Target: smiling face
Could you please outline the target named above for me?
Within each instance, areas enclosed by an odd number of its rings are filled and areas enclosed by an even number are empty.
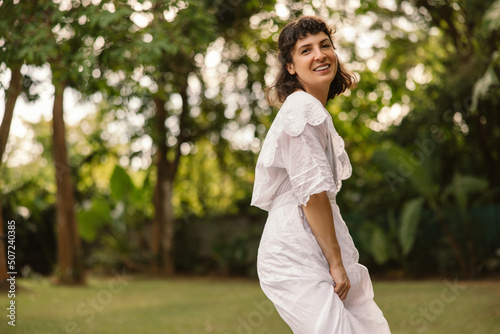
[[[286,66],[289,73],[298,77],[298,79],[308,93],[320,91],[328,90],[332,81],[333,81],[337,72],[337,58],[329,37],[323,32],[307,35],[302,39],[298,40],[295,45],[292,52],[292,63],[288,63]]]

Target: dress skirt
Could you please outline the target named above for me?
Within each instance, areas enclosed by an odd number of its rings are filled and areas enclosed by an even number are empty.
[[[331,200],[335,228],[342,255],[343,263],[351,283],[351,289],[343,302],[334,291],[334,282],[330,274],[328,263],[310,228],[306,218],[293,193],[289,191],[277,197],[272,204],[259,246],[257,263],[257,267],[261,288],[275,306],[279,314],[296,334],[331,334],[390,333],[389,327],[381,311],[374,301],[373,289],[367,268],[358,263],[359,256],[337,205],[334,200]]]

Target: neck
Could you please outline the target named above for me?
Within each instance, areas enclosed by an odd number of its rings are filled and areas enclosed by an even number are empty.
[[[323,87],[306,87],[306,92],[310,94],[320,101],[323,105],[325,108],[327,100],[329,89],[331,87],[327,86],[326,89]]]

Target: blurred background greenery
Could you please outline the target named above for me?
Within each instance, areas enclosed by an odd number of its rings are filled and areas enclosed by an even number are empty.
[[[84,283],[85,272],[106,273],[125,268],[130,272],[170,276],[174,274],[256,276],[256,252],[267,213],[250,206],[255,165],[260,146],[276,112],[265,102],[264,93],[276,73],[276,42],[281,27],[290,20],[303,15],[321,15],[335,30],[335,43],[340,58],[359,79],[357,87],[327,104],[351,160],[354,171],[337,198],[363,262],[373,274],[389,278],[451,277],[474,278],[497,276],[500,270],[500,0],[451,1],[389,0],[369,1],[256,1],[98,0],[0,1],[0,76],[3,120],[0,129],[1,226],[6,235],[9,221],[16,221],[16,265],[26,275],[34,272],[55,277],[62,283]],[[6,237],[0,250],[0,274],[6,276]]]

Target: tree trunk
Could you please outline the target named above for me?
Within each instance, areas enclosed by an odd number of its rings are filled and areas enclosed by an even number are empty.
[[[168,276],[172,276],[175,272],[173,253],[174,237],[175,230],[172,200],[173,188],[173,180],[170,175],[167,174],[165,179],[162,182],[161,189],[163,200],[161,208],[164,219],[164,230],[163,237],[161,242],[163,253],[162,257],[164,260],[162,264],[163,273]]]
[[[172,175],[167,158],[168,148],[166,144],[166,132],[165,123],[167,115],[164,105],[165,105],[165,100],[155,96],[154,101],[156,109],[155,118],[155,127],[154,140],[157,146],[156,160],[157,170],[157,178],[154,195],[155,216],[153,222],[151,245],[154,258],[153,267],[154,272],[158,274],[170,276],[175,273],[172,253],[174,237],[174,219],[172,201],[173,185],[174,175]]]
[[[74,201],[73,186],[71,174],[71,169],[68,163],[65,135],[65,126],[63,116],[63,96],[65,84],[58,82],[54,79],[55,95],[53,110],[53,152],[55,167],[57,190],[56,215],[58,248],[57,255],[57,274],[58,282],[62,284],[83,284],[85,280],[80,247],[80,240],[78,235]]]
[[[11,69],[11,77],[9,89],[7,90],[4,115],[0,128],[0,168],[2,165],[3,157],[10,130],[14,109],[17,99],[21,92],[22,88],[21,82],[22,76],[20,72],[20,66],[16,66]],[[1,195],[0,193],[0,235],[1,233],[0,242],[0,290],[5,289],[8,285],[6,280],[9,276],[7,273],[7,268],[6,245],[7,235],[4,230]]]
[[[2,122],[0,126],[0,158],[2,158],[5,150],[8,137],[10,130],[13,114],[14,109],[17,99],[21,92],[22,88],[21,82],[22,76],[20,72],[20,66],[18,67],[13,67],[11,71],[12,72],[9,89],[7,91],[5,106],[5,110]],[[0,159],[0,167],[2,163],[2,159]]]

